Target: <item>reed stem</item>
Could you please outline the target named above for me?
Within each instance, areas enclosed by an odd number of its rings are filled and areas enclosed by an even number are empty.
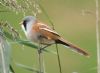
[[[96,34],[97,46],[97,60],[98,68],[97,69],[98,73],[100,73],[100,39],[99,34],[100,36],[99,32],[100,34],[99,29],[99,5],[98,0],[96,0]]]

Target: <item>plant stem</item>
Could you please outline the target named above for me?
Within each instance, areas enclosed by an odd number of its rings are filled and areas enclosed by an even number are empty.
[[[1,43],[0,44],[0,50],[2,63],[2,67],[3,71],[2,69],[3,73],[6,73],[6,70],[4,57],[3,49]]]
[[[43,51],[41,48],[42,48],[42,45],[40,43],[38,50],[38,56],[39,60],[38,58],[39,62],[39,71],[40,69],[39,73],[45,73],[45,68],[44,64]]]
[[[97,45],[97,57],[98,69],[98,73],[100,73],[100,43],[99,39],[100,41],[99,36],[99,5],[98,0],[96,0],[96,33]]]
[[[7,73],[8,71],[8,67],[6,67],[5,57],[4,52],[5,48],[4,47],[4,41],[3,36],[0,35],[0,55],[1,59],[0,57],[1,63],[1,70],[0,71],[3,73]],[[1,33],[1,32],[0,31],[0,33]]]
[[[52,26],[53,29],[55,30],[53,21],[51,19],[46,11],[43,6],[39,3],[39,6],[48,20]]]
[[[59,69],[60,73],[62,73],[62,71],[60,59],[59,52],[57,44],[56,45],[57,55],[58,59]]]

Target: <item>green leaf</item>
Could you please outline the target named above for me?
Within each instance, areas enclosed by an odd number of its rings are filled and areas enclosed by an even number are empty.
[[[15,41],[20,44],[25,45],[32,48],[37,49],[38,47],[31,42],[26,40],[27,41],[23,40],[17,40],[19,41]],[[48,49],[43,49],[43,51],[57,55],[56,52],[52,51]]]
[[[10,64],[10,71],[11,73],[15,73],[15,72],[12,66]]]
[[[38,47],[31,42],[30,41],[20,40],[22,39],[15,41],[20,44],[25,45],[32,48],[37,49]]]
[[[11,52],[10,46],[6,40],[4,36],[2,31],[0,29],[0,73],[9,73],[9,69],[10,59],[10,50]]]
[[[18,63],[16,63],[17,66],[27,70],[30,71],[34,72],[39,73],[39,70],[35,68],[31,67]]]
[[[37,49],[38,47],[39,46],[35,45],[31,42],[27,40],[18,39],[16,40],[17,41],[13,40],[13,38],[10,33],[6,32],[4,32],[6,37],[12,41],[14,42],[12,43],[16,43],[24,45],[32,48]],[[57,55],[56,52],[52,51],[48,49],[43,49],[43,51]]]

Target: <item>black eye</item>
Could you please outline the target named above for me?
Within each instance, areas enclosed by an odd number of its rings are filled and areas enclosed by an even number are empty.
[[[26,31],[26,27],[27,21],[23,21],[23,24]]]

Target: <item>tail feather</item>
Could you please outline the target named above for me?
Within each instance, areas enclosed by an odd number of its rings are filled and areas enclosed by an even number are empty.
[[[56,43],[65,45],[65,46],[69,47],[73,50],[74,50],[80,54],[84,55],[85,56],[89,57],[89,54],[85,51],[79,47],[77,47],[77,46],[72,44],[72,43],[66,41],[62,38],[61,38],[57,40]]]

